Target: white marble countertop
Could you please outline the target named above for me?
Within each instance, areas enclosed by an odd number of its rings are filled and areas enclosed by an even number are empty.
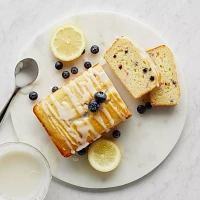
[[[119,200],[124,199],[128,200],[132,199],[147,200],[193,200],[200,199],[200,191],[199,187],[200,181],[200,153],[199,149],[200,143],[200,86],[200,70],[199,63],[200,53],[199,49],[200,43],[200,1],[196,0],[170,0],[166,1],[162,0],[142,0],[138,1],[124,0],[112,0],[108,1],[102,0],[98,0],[94,1],[90,0],[75,0],[71,1],[61,0],[5,0],[7,1],[0,0],[0,68],[1,72],[0,79],[1,92],[0,104],[0,108],[2,108],[13,88],[13,73],[17,60],[20,49],[43,28],[54,21],[66,16],[77,12],[95,10],[106,10],[119,12],[136,18],[142,21],[157,31],[167,42],[172,47],[177,58],[181,64],[185,74],[189,97],[188,115],[184,130],[179,141],[173,151],[163,163],[154,171],[138,181],[119,188],[104,190],[96,190],[81,189],[62,182],[56,179],[53,179],[50,190],[45,200],[61,200],[69,198],[73,200],[82,198],[84,200],[93,199],[97,200],[104,199],[115,199]],[[4,123],[0,130],[0,143],[17,140],[16,139],[9,113]]]

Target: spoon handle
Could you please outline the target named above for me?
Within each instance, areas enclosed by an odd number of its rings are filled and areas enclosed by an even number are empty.
[[[3,108],[0,113],[0,127],[2,123],[6,113],[13,99],[17,93],[20,89],[20,87],[16,87],[14,91],[9,99]]]

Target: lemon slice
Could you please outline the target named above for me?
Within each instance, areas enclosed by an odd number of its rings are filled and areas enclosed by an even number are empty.
[[[121,151],[117,144],[109,140],[104,139],[100,139],[96,141],[89,147],[88,152],[88,160],[92,167],[101,172],[108,172],[116,168],[119,164],[121,160]]]
[[[70,61],[75,59],[79,57],[82,53],[85,48],[86,44],[86,40],[84,32],[78,27],[72,24],[65,24],[65,25],[58,27],[53,33],[51,40],[51,49],[54,55],[54,56],[63,61]]]

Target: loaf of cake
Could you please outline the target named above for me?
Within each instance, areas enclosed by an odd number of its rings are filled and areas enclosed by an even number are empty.
[[[172,52],[170,50],[167,46],[163,45],[147,51],[147,52],[154,63],[157,67],[161,74],[162,80],[162,84],[160,87],[156,88],[150,92],[150,101],[153,107],[154,106],[173,106],[177,105],[180,97],[180,86],[178,80],[176,69],[176,66]]]
[[[145,94],[149,92],[160,85],[161,81],[160,74],[156,67],[145,51],[139,48],[137,44],[133,44],[129,39],[122,37],[116,40],[113,44],[106,52],[104,56],[105,59],[109,65],[125,86],[133,96],[135,99],[139,98]]]
[[[132,116],[130,112],[117,91],[101,66],[97,64],[73,80],[72,80],[64,86],[34,106],[33,110],[35,114],[63,156],[67,157],[82,149],[100,137],[121,122]],[[94,99],[94,94],[99,91],[103,92],[108,96],[105,102],[101,104],[101,109],[97,112],[93,113],[88,110],[88,103]]]

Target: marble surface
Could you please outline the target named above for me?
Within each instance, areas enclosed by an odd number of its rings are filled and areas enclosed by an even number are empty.
[[[128,185],[119,188],[106,190],[92,190],[82,189],[71,186],[56,179],[53,180],[50,190],[45,200],[51,200],[55,199],[60,200],[70,196],[70,199],[109,199],[113,198],[118,199],[161,200],[168,200],[177,199],[186,200],[190,199],[195,200],[200,198],[200,192],[199,188],[200,178],[200,153],[199,149],[200,137],[200,119],[199,115],[200,109],[200,89],[198,86],[200,83],[200,69],[198,65],[200,54],[199,48],[200,44],[200,27],[199,23],[200,17],[200,1],[196,0],[170,0],[166,1],[162,0],[146,0],[136,1],[126,0],[122,1],[114,0],[107,1],[103,0],[96,0],[95,2],[91,0],[77,0],[71,1],[59,0],[55,1],[43,0],[37,0],[33,1],[29,0],[8,0],[6,1],[0,0],[0,15],[1,19],[0,26],[0,62],[1,76],[0,80],[1,90],[0,106],[2,108],[13,88],[13,71],[18,59],[18,54],[21,48],[45,26],[67,15],[82,11],[91,10],[108,10],[123,13],[139,19],[153,28],[162,36],[173,49],[185,73],[189,97],[189,103],[187,120],[181,137],[178,143],[168,158],[154,171],[140,180]],[[9,113],[0,131],[0,143],[16,140]]]

